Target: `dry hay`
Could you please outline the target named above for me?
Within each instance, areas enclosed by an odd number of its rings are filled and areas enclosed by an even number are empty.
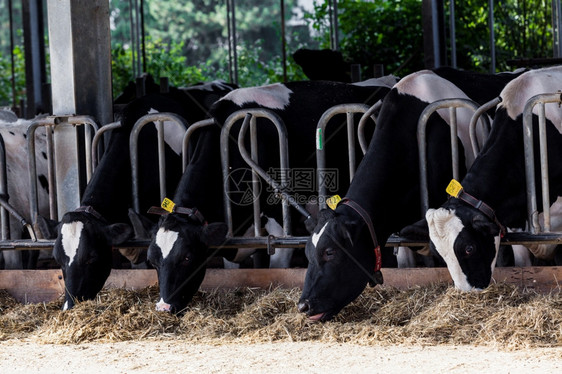
[[[325,323],[313,323],[295,309],[301,293],[299,289],[286,290],[282,289],[265,290],[248,288],[228,291],[199,292],[182,317],[154,311],[154,306],[158,298],[158,290],[153,287],[138,291],[130,291],[119,289],[103,290],[95,301],[81,302],[71,311],[61,312],[62,299],[46,304],[24,305],[16,303],[6,292],[0,292],[0,340],[28,338],[39,342],[61,344],[97,341],[122,341],[144,339],[178,338],[190,341],[220,344],[233,341],[250,343],[280,341],[301,341],[352,342],[360,344],[398,344],[402,343],[494,345],[506,349],[533,347],[562,347],[562,293],[542,295],[507,285],[494,285],[480,293],[464,293],[444,284],[427,287],[416,287],[406,290],[379,287],[367,289],[357,300],[347,307],[332,321]]]

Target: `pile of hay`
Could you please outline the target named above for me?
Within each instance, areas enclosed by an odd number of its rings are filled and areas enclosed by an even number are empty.
[[[23,305],[16,302],[4,292],[0,292],[0,340],[28,338],[39,342],[60,344],[99,341],[176,338],[205,343],[295,341],[353,342],[360,344],[395,344],[399,343],[495,345],[503,348],[548,347],[562,346],[562,294],[542,295],[505,285],[494,285],[480,293],[464,293],[445,285],[418,287],[407,290],[377,287],[368,289],[353,303],[347,307],[332,321],[325,323],[313,323],[296,311],[296,304],[301,293],[299,289],[285,290],[281,289],[263,290],[246,288],[233,291],[199,292],[184,314],[179,317],[155,311],[154,306],[158,298],[158,291],[154,287],[135,292],[118,289],[102,291],[96,300],[80,303],[72,311],[60,312],[62,300],[46,304]]]

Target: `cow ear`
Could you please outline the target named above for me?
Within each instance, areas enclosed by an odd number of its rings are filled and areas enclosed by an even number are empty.
[[[157,225],[149,219],[139,214],[132,209],[128,209],[128,215],[132,225],[134,233],[134,239],[150,239],[152,234],[157,226]]]
[[[429,241],[429,231],[428,224],[425,218],[413,224],[409,225],[405,227],[399,232],[399,236],[407,239]]]
[[[58,226],[59,222],[46,218],[41,215],[37,215],[37,222],[35,228],[39,230],[42,238],[47,239],[55,239],[58,235]]]
[[[133,230],[130,225],[122,223],[117,223],[106,226],[107,230],[107,234],[112,245],[118,245],[130,239],[133,235]]]
[[[476,214],[472,220],[472,224],[473,228],[477,231],[483,232],[487,234],[495,236],[499,235],[500,230],[498,226],[494,223],[490,221],[490,219],[481,214]]]
[[[204,226],[203,227],[201,235],[201,240],[206,244],[210,246],[216,246],[222,244],[226,238],[227,232],[228,232],[228,228],[226,224],[221,222],[211,223]]]

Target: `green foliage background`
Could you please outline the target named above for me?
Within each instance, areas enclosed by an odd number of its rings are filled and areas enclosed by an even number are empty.
[[[168,76],[172,85],[181,86],[212,79],[228,79],[228,63],[226,5],[225,0],[202,0],[180,1],[145,0],[145,22],[147,71],[157,77]],[[370,78],[373,64],[383,64],[385,73],[393,73],[402,76],[423,68],[423,43],[421,9],[422,0],[338,0],[340,36],[340,48],[348,62],[362,64],[364,78]],[[279,0],[244,0],[236,2],[239,80],[241,87],[283,81],[283,70],[281,54],[281,32]],[[550,0],[495,0],[496,62],[498,71],[514,69],[506,63],[508,59],[552,56],[551,4]],[[464,0],[455,2],[457,59],[459,68],[481,71],[490,71],[490,54],[488,20],[488,0]],[[290,54],[300,47],[315,48],[329,48],[328,0],[315,0],[313,12],[307,13],[298,6],[298,0],[285,0],[287,51],[288,58],[287,80],[305,79],[301,69],[290,59]],[[127,82],[132,79],[132,61],[129,0],[110,0],[112,37],[112,62],[114,95],[118,94]],[[7,2],[0,2],[0,105],[12,105],[11,70]],[[17,102],[25,96],[25,80],[21,18],[21,2],[14,1],[15,38],[14,63]],[[449,2],[445,1],[445,19],[448,20]]]

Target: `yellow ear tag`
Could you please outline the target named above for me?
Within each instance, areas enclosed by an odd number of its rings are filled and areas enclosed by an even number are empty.
[[[161,207],[167,211],[171,213],[173,212],[173,208],[175,207],[175,203],[171,200],[167,198],[164,198],[161,204]]]
[[[326,200],[327,205],[333,210],[335,210],[338,204],[341,200],[341,197],[338,195],[334,195]]]
[[[462,186],[457,180],[453,179],[452,179],[446,189],[446,192],[453,197],[457,198],[463,188]]]

